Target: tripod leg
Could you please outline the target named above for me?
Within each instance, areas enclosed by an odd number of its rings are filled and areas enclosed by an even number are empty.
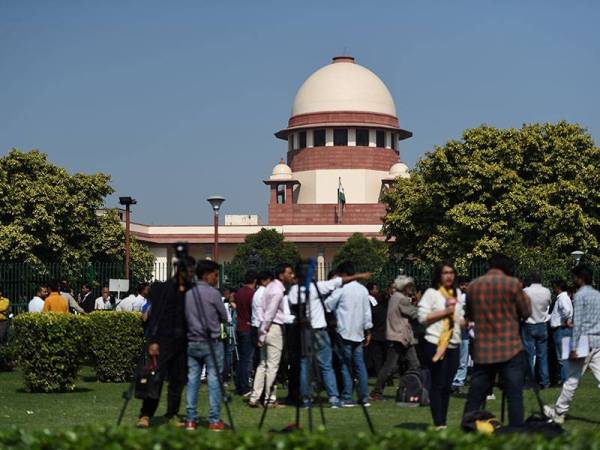
[[[129,402],[132,397],[134,390],[135,384],[135,380],[130,383],[128,390],[123,393],[124,399],[124,403],[122,407],[116,423],[117,427],[120,426]]]
[[[505,418],[506,400],[506,396],[503,388],[502,390],[501,409],[501,423],[504,424]]]
[[[321,393],[323,390],[323,384],[319,376],[319,371],[320,365],[318,365],[318,359],[314,354],[312,357],[312,376],[315,383],[316,389],[313,390],[316,394],[321,418],[321,422],[323,426],[326,426],[326,422],[324,412],[323,402],[321,397]],[[316,348],[315,351],[319,351]]]
[[[366,406],[363,401],[360,402],[365,418],[365,419],[372,434],[375,434],[375,430],[371,419]],[[357,395],[361,396],[360,395],[357,385]]]

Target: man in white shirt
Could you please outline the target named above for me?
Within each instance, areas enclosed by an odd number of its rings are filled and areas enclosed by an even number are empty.
[[[364,359],[363,342],[366,347],[369,343],[371,338],[372,318],[368,291],[364,286],[356,281],[352,281],[331,294],[325,303],[328,308],[335,313],[337,322],[336,350],[340,359],[343,382],[343,388],[341,398],[342,406],[347,407],[356,406],[352,400],[353,384],[353,378],[352,373],[358,373],[359,402],[368,407],[368,377]],[[355,274],[353,263],[343,263],[338,270],[340,277],[351,276]]]
[[[111,302],[109,288],[107,287],[103,287],[101,292],[101,296],[96,299],[95,302],[94,309],[97,310],[111,310],[112,308],[112,304]]]
[[[561,384],[567,380],[568,374],[568,361],[563,359],[562,350],[562,342],[564,338],[570,338],[572,334],[573,305],[567,291],[568,287],[566,281],[562,279],[558,279],[553,282],[553,291],[557,295],[551,315],[550,321],[557,358],[558,363],[560,368]]]
[[[128,296],[124,298],[116,305],[115,310],[119,312],[133,312],[134,310],[134,303],[136,296],[133,290],[130,290],[130,292]]]
[[[309,302],[306,304],[306,288],[304,280],[299,280],[303,284],[300,288],[300,302],[306,310],[306,316],[310,315],[310,322],[313,332],[312,336],[313,352],[320,369],[324,387],[328,395],[331,408],[338,408],[342,406],[339,398],[339,394],[332,362],[332,345],[327,326],[323,305],[326,297],[344,284],[361,279],[367,279],[372,275],[368,272],[341,277],[337,276],[329,280],[312,283],[309,290]],[[300,366],[300,394],[303,402],[306,406],[310,406],[311,386],[310,380],[311,366],[311,358],[302,356]],[[289,290],[288,299],[290,306],[298,305],[298,291],[299,285],[295,284]]]
[[[43,309],[44,305],[44,301],[48,294],[48,290],[46,286],[39,286],[37,289],[36,294],[28,304],[28,312],[33,313],[41,313]]]
[[[285,313],[283,303],[283,299],[285,292],[285,285],[289,285],[294,280],[294,271],[290,264],[280,264],[275,271],[275,278],[266,288],[263,298],[264,316],[258,334],[258,345],[261,351],[260,362],[255,374],[252,392],[249,399],[249,407],[257,407],[260,397],[264,394],[266,407],[278,407],[274,385],[280,362],[283,348],[283,325],[285,321]]]
[[[524,289],[525,294],[531,299],[532,313],[522,328],[522,337],[525,349],[527,353],[531,369],[531,375],[535,374],[535,369],[536,359],[539,366],[540,379],[540,383],[543,388],[549,388],[550,382],[548,364],[548,328],[547,323],[550,319],[549,312],[551,301],[551,294],[550,290],[541,284],[541,274],[535,271],[531,276],[531,285]],[[530,381],[535,383],[535,378]]]
[[[133,311],[141,312],[145,304],[146,304],[150,289],[148,283],[140,283],[137,288],[138,295],[134,298],[132,308],[133,306]]]
[[[591,267],[580,263],[571,270],[574,283],[577,288],[573,298],[574,303],[572,337],[570,341],[570,352],[567,366],[568,378],[563,384],[560,395],[554,406],[545,405],[544,413],[551,419],[559,424],[563,423],[581,379],[588,367],[591,371],[599,384],[600,380],[600,292],[592,287],[593,271]]]
[[[266,287],[273,279],[272,273],[264,271],[259,273],[257,279],[257,288],[253,296],[251,309],[252,311],[251,323],[252,327],[256,329],[256,333],[263,320],[264,312],[263,302],[263,298]]]

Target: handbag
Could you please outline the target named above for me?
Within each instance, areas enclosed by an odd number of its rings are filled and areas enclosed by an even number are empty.
[[[160,374],[158,370],[157,361],[157,356],[150,356],[149,360],[145,361],[136,371],[135,376],[135,397],[139,399],[151,399],[156,400],[160,399],[162,383]]]

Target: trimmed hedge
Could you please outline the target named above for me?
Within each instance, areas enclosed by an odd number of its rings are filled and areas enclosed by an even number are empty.
[[[600,431],[578,433],[559,437],[552,440],[546,440],[541,436],[522,434],[487,436],[473,433],[467,434],[457,431],[429,432],[405,431],[395,431],[373,436],[367,433],[351,431],[343,439],[334,438],[322,431],[310,434],[301,432],[284,435],[260,434],[256,432],[245,432],[237,434],[226,432],[218,434],[204,430],[190,432],[169,427],[156,428],[149,431],[127,428],[117,428],[85,427],[69,431],[52,431],[28,432],[16,429],[0,432],[0,446],[15,450],[36,449],[86,450],[107,448],[114,449],[215,449],[223,450],[230,449],[275,448],[279,450],[313,449],[358,450],[517,450],[521,449],[550,450],[566,449],[575,450],[596,450],[600,448]]]
[[[23,370],[26,391],[38,392],[69,391],[74,389],[77,375],[80,368],[85,350],[85,342],[87,334],[86,318],[74,315],[53,313],[45,314],[31,314],[27,313],[18,315],[14,320],[15,341],[18,364]]]
[[[87,316],[90,336],[89,343],[89,352],[93,362],[98,380],[104,382],[119,382],[129,380],[139,360],[144,340],[140,313],[126,312],[96,311]]]
[[[4,345],[0,345],[0,372],[7,371],[11,371],[15,368],[16,364],[16,355],[17,355],[15,346],[13,342],[9,342],[8,344]]]
[[[68,391],[74,389],[78,372],[83,362],[89,360],[93,362],[99,381],[123,381],[128,379],[133,371],[138,360],[143,343],[143,332],[140,313],[122,312],[95,312],[88,315],[55,314],[34,314],[26,313],[18,315],[14,320],[15,348],[16,357],[19,365],[23,370],[25,387],[27,391],[36,392]]]

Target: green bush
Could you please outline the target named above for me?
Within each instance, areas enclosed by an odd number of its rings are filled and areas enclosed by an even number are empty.
[[[6,345],[0,345],[0,372],[5,371],[12,371],[16,365],[16,349],[14,344],[12,342]]]
[[[124,312],[96,311],[87,316],[88,320],[90,337],[88,350],[94,364],[98,381],[113,382],[125,381],[129,379],[139,359],[143,343],[143,330],[141,324],[141,317],[140,313]]]
[[[522,433],[491,437],[478,434],[467,434],[456,431],[433,432],[395,431],[373,436],[364,432],[350,431],[343,439],[334,438],[321,431],[310,434],[301,432],[284,435],[277,435],[254,432],[245,432],[237,434],[229,432],[217,434],[202,430],[192,433],[169,427],[156,428],[150,432],[128,428],[109,428],[88,427],[67,431],[52,431],[28,432],[16,430],[0,431],[0,446],[14,450],[59,448],[63,450],[109,449],[183,449],[187,448],[202,449],[260,449],[275,448],[279,450],[312,449],[358,450],[366,449],[396,450],[515,450],[524,449],[547,450],[569,449],[574,450],[596,450],[600,441],[600,432],[596,431],[565,435],[552,440],[546,440],[542,437],[529,435]]]
[[[18,364],[23,369],[25,388],[29,391],[37,392],[68,391],[74,389],[75,381],[83,359],[88,327],[86,317],[67,314],[35,314],[26,313],[18,315],[14,320],[15,340]]]

